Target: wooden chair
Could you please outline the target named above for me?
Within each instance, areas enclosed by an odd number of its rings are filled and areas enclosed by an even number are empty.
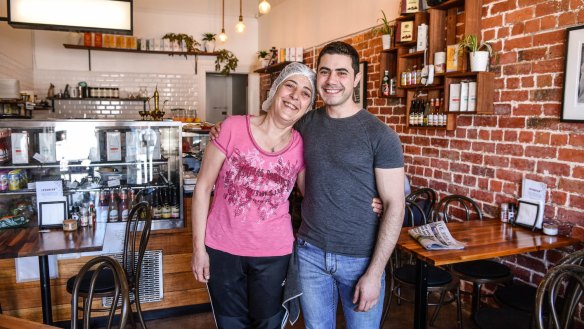
[[[122,259],[122,263],[129,290],[133,295],[134,298],[132,302],[136,307],[136,312],[141,325],[143,329],[147,328],[144,321],[141,309],[139,292],[140,278],[143,259],[149,239],[152,221],[152,212],[149,203],[144,201],[137,204],[130,211],[126,225],[124,240],[124,246]],[[115,284],[112,273],[104,270],[97,278],[94,295],[98,297],[112,297],[115,291]],[[80,296],[84,297],[88,296],[90,279],[92,274],[88,273],[83,277],[79,291]],[[70,278],[67,282],[67,291],[72,292],[74,283],[77,276]],[[132,315],[130,318],[133,326],[136,326]]]
[[[404,287],[415,289],[416,283],[416,269],[411,256],[407,264],[401,265],[400,253],[396,250],[390,259],[386,272],[389,276],[388,285],[389,288],[386,294],[386,298],[381,324],[385,323],[390,311],[391,303],[394,296],[397,298],[398,305],[402,301],[414,302],[405,298],[401,294],[401,288]],[[429,294],[436,292],[439,294],[437,303],[427,303],[431,306],[437,306],[430,321],[430,325],[433,325],[443,304],[456,301],[457,305],[457,318],[458,328],[462,329],[462,315],[459,291],[459,281],[447,271],[438,267],[430,266],[428,269],[428,280],[427,287]],[[421,225],[426,224],[425,212],[416,202],[406,201],[406,221],[411,227],[415,226],[414,221],[415,216],[421,216]],[[454,291],[452,298],[446,299],[446,293]]]
[[[481,294],[481,289],[483,284],[491,283],[495,284],[508,283],[512,280],[513,276],[509,268],[503,264],[490,260],[478,260],[454,264],[451,271],[460,279],[473,283],[472,302],[472,313],[476,314],[480,306],[480,301],[482,296],[491,296],[486,294]],[[459,213],[467,222],[473,218],[473,212],[478,220],[483,220],[482,212],[476,203],[470,198],[460,195],[450,195],[440,200],[434,214],[434,220],[443,220],[447,222],[452,218],[449,214],[449,209],[451,204],[459,204],[463,208],[463,212]]]
[[[121,305],[120,324],[119,328],[125,327],[130,309],[129,289],[125,276],[124,270],[116,260],[108,256],[100,256],[91,260],[84,265],[79,272],[74,282],[72,291],[71,312],[71,329],[78,329],[79,297],[83,297],[83,324],[82,328],[90,328],[91,306],[97,287],[97,283],[99,276],[106,271],[112,276],[114,284],[113,297],[112,305],[110,309],[107,329],[112,327],[113,318],[117,309],[118,301],[121,301]],[[89,287],[82,287],[85,283],[86,277],[89,281]],[[80,291],[88,289],[82,292]]]

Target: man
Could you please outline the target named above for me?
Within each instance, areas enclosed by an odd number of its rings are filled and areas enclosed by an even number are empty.
[[[403,222],[405,205],[403,156],[401,144],[396,133],[353,101],[353,88],[358,85],[361,78],[358,52],[351,46],[342,42],[332,42],[324,47],[319,55],[317,63],[317,90],[326,106],[309,112],[297,122],[295,127],[302,135],[304,142],[305,177],[299,177],[297,182],[304,195],[302,206],[302,222],[298,233],[297,248],[300,282],[302,293],[300,300],[305,324],[308,329],[332,328],[336,327],[336,310],[340,296],[348,329],[368,329],[379,328],[381,320],[385,287],[384,269],[396,243]],[[379,209],[372,200],[378,195],[381,200],[383,213],[380,218],[375,209]],[[211,138],[219,132],[217,128],[211,132]]]
[[[334,42],[325,46],[319,55],[317,63],[317,89],[326,106],[306,114],[296,125],[303,137],[305,146],[304,153],[306,168],[305,182],[298,182],[305,195],[302,205],[302,223],[298,233],[298,257],[300,281],[303,294],[300,298],[304,320],[308,329],[334,328],[336,324],[336,308],[340,296],[345,317],[348,328],[379,328],[382,314],[384,291],[384,269],[397,240],[404,216],[404,180],[403,155],[400,141],[396,133],[353,101],[353,89],[361,79],[358,52],[351,46],[342,42]],[[384,213],[380,218],[371,210],[371,199],[378,195],[382,201]]]

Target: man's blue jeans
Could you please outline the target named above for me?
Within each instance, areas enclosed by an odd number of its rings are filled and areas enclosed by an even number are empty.
[[[325,252],[319,248],[299,238],[297,251],[299,266],[300,281],[303,294],[300,298],[303,316],[307,329],[331,329],[336,327],[336,313],[339,296],[341,301],[346,321],[347,329],[372,329],[379,328],[382,315],[385,286],[385,276],[382,276],[379,302],[369,312],[357,312],[353,309],[357,306],[352,302],[355,286],[368,267],[371,258],[359,258],[346,256]]]

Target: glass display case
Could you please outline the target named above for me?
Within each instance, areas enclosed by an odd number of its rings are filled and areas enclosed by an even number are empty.
[[[188,126],[184,126],[182,136],[182,153],[184,186],[184,193],[188,195],[192,194],[196,183],[197,175],[199,171],[205,148],[209,142],[209,130],[197,129],[189,128]]]
[[[21,212],[24,208],[31,221],[37,221],[36,190],[35,182],[60,180],[63,184],[63,193],[66,198],[69,218],[84,216],[90,208],[95,209],[97,221],[108,222],[123,221],[134,203],[144,200],[149,201],[153,207],[153,229],[183,227],[182,150],[180,143],[182,139],[181,122],[90,120],[63,120],[49,121],[27,120],[5,120],[0,122],[0,217]]]

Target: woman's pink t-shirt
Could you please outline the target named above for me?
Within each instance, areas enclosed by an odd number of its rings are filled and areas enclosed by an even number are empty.
[[[280,151],[271,153],[263,150],[255,142],[250,131],[250,116],[231,116],[222,123],[220,135],[213,143],[226,157],[215,183],[215,192],[208,219],[205,240],[206,246],[235,255],[244,256],[262,257],[287,255],[292,252],[293,237],[288,198],[294,186],[298,173],[304,169],[303,150],[303,142],[299,133],[292,129],[292,137],[288,145]]]

